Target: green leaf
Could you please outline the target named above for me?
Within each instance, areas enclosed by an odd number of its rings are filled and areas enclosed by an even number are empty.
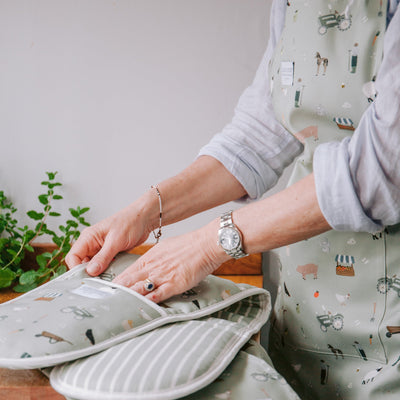
[[[27,215],[34,220],[40,220],[44,218],[44,214],[43,213],[39,213],[35,211],[32,210],[27,212]]]
[[[29,291],[37,287],[39,285],[35,282],[29,285],[23,285],[19,284],[13,287],[13,290],[16,292],[20,293],[24,293]]]
[[[56,236],[56,233],[55,232],[51,230],[46,228],[47,229],[44,229],[42,228],[43,233],[45,233],[51,236]]]
[[[62,245],[63,239],[59,237],[55,236],[53,236],[52,239],[53,243],[55,243],[59,248]]]
[[[15,257],[17,254],[17,252],[12,249],[8,249],[6,250],[11,256]]]
[[[65,265],[61,265],[57,268],[56,273],[60,275],[65,273],[65,271],[66,273],[68,269]]]
[[[30,252],[34,252],[34,249],[31,245],[27,244],[26,243],[25,248],[26,250]]]
[[[50,212],[49,215],[55,217],[61,216],[61,214],[57,212]]]
[[[62,186],[62,184],[58,182],[54,182],[56,183],[49,183],[48,188],[51,189],[52,189],[57,186]]]
[[[45,276],[43,276],[37,279],[36,282],[37,285],[41,285],[42,284],[48,280],[48,274],[45,274]]]
[[[43,195],[39,195],[38,198],[41,204],[46,205],[47,205],[49,201],[48,200],[48,196],[45,194],[41,194]]]
[[[50,263],[50,267],[53,268],[55,268],[57,265],[58,267],[59,261],[56,259],[52,259]]]
[[[80,217],[79,216],[79,212],[76,210],[72,208],[69,209],[69,210],[72,216],[76,218]]]
[[[72,220],[67,220],[67,223],[68,225],[73,227],[76,228],[79,226],[78,223]]]
[[[60,195],[55,195],[54,194],[53,199],[58,200],[62,199],[64,198]]]
[[[9,287],[12,283],[15,278],[16,278],[16,274],[12,271],[8,269],[2,269],[4,270],[0,270],[0,288],[2,288]]]
[[[63,247],[61,249],[61,253],[66,254],[68,253],[71,248],[71,245],[67,242],[68,243],[64,243]]]
[[[91,209],[89,207],[85,207],[85,208],[80,209],[80,215],[81,215],[89,211]]]
[[[58,172],[46,172],[47,176],[48,174],[48,179],[50,180],[54,180],[56,175]]]
[[[19,283],[22,285],[29,285],[35,282],[37,277],[37,272],[33,270],[29,270],[31,271],[27,271],[22,274],[19,279]]]
[[[38,262],[39,267],[44,268],[46,267],[48,260],[52,258],[52,257],[51,253],[45,252],[45,253],[38,255],[36,258],[37,264]]]
[[[54,279],[63,274],[67,271],[67,267],[64,265],[60,265],[56,270],[55,274],[53,275],[51,279]]]

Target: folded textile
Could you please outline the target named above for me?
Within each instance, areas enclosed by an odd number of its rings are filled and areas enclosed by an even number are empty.
[[[97,278],[92,278],[85,272],[85,265],[78,266],[60,277],[13,300],[0,305],[0,367],[25,369],[30,368],[44,368],[91,355],[168,324],[199,319],[219,312],[221,316],[227,313],[233,316],[222,320],[221,324],[237,323],[241,330],[239,335],[245,335],[234,344],[237,352],[244,343],[253,333],[257,332],[267,319],[270,311],[270,300],[269,293],[262,289],[243,284],[237,285],[230,281],[213,276],[209,276],[196,287],[159,305],[152,302],[128,288],[112,283],[112,279],[132,263],[138,256],[125,253],[116,257],[104,274]]]
[[[89,369],[93,364],[86,364],[84,368],[80,365],[57,367],[53,370],[51,377],[52,384],[69,400],[90,399],[158,399],[207,400],[213,399],[240,400],[301,400],[278,372],[273,368],[272,363],[265,351],[256,341],[250,340],[241,350],[223,372],[209,384],[201,389],[183,397],[180,396],[185,385],[178,379],[175,384],[167,388],[164,374],[153,376],[148,370],[153,369],[145,366],[148,377],[143,382],[143,374],[135,374],[143,366],[141,362],[139,368],[135,362],[131,364],[125,360],[125,370],[130,366],[134,369],[129,383],[124,382],[126,375],[118,375],[121,369],[110,374],[109,365],[105,365],[105,369],[100,376],[101,383],[93,377],[99,371],[93,372]],[[175,359],[169,359],[158,367],[159,371],[170,369],[169,375],[176,377],[180,375],[180,371],[177,367]],[[147,389],[140,392],[136,390],[132,391],[134,386]],[[79,397],[67,396],[73,394]],[[85,373],[92,375],[85,377]],[[121,358],[128,355],[124,353]],[[124,392],[122,386],[126,387]],[[181,386],[176,387],[176,383]],[[131,387],[130,392],[127,387]]]

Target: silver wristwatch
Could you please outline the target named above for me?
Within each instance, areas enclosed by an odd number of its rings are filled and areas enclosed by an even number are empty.
[[[223,214],[220,219],[220,228],[218,231],[218,243],[228,255],[236,259],[248,256],[244,251],[242,247],[242,236],[239,230],[234,224],[232,220],[232,211]]]

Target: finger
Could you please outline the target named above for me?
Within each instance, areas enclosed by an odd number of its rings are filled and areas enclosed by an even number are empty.
[[[78,255],[74,254],[68,253],[65,260],[66,263],[68,268],[70,269],[85,262],[86,261],[82,260],[81,259]]]
[[[129,286],[129,288],[144,296],[148,294],[160,285],[163,283],[159,282],[159,284],[157,280],[152,277],[148,278],[147,277],[140,280],[136,281],[133,285]]]
[[[140,281],[144,281],[145,279],[149,277],[149,271],[144,269],[145,265],[142,259],[145,256],[141,256],[138,260],[128,267],[120,274],[115,278],[114,278],[113,282],[127,287],[131,287]]]
[[[90,249],[89,244],[91,236],[87,232],[89,231],[84,230],[78,239],[74,244],[66,256],[65,261],[68,267],[71,268],[83,263],[86,257],[94,255],[95,254],[90,254]]]
[[[173,285],[169,283],[166,283],[156,287],[153,291],[149,292],[148,291],[145,295],[146,298],[156,303],[159,303],[163,301],[168,299],[173,296],[179,294],[185,290],[180,291],[176,289]]]
[[[106,270],[111,262],[118,252],[118,251],[111,242],[113,241],[107,238],[102,247],[97,254],[92,257],[86,268],[87,273],[92,276],[96,276],[100,274]]]

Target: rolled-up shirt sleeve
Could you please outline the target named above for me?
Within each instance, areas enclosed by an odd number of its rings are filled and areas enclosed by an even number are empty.
[[[377,97],[364,113],[357,128],[351,138],[347,138],[340,142],[332,142],[320,145],[316,150],[314,158],[314,171],[318,201],[323,214],[330,225],[337,230],[370,232],[375,233],[387,226],[400,222],[400,13],[398,9],[387,29],[384,41],[384,56],[375,83]]]
[[[271,10],[271,31],[268,46],[253,82],[244,92],[239,100],[232,120],[220,133],[216,134],[208,144],[201,149],[199,155],[209,155],[220,161],[236,178],[242,184],[250,199],[258,199],[269,189],[275,185],[283,171],[303,149],[301,143],[290,134],[276,119],[274,114],[271,100],[268,73],[268,64],[283,28],[284,24],[286,2],[279,0],[273,2]]]

